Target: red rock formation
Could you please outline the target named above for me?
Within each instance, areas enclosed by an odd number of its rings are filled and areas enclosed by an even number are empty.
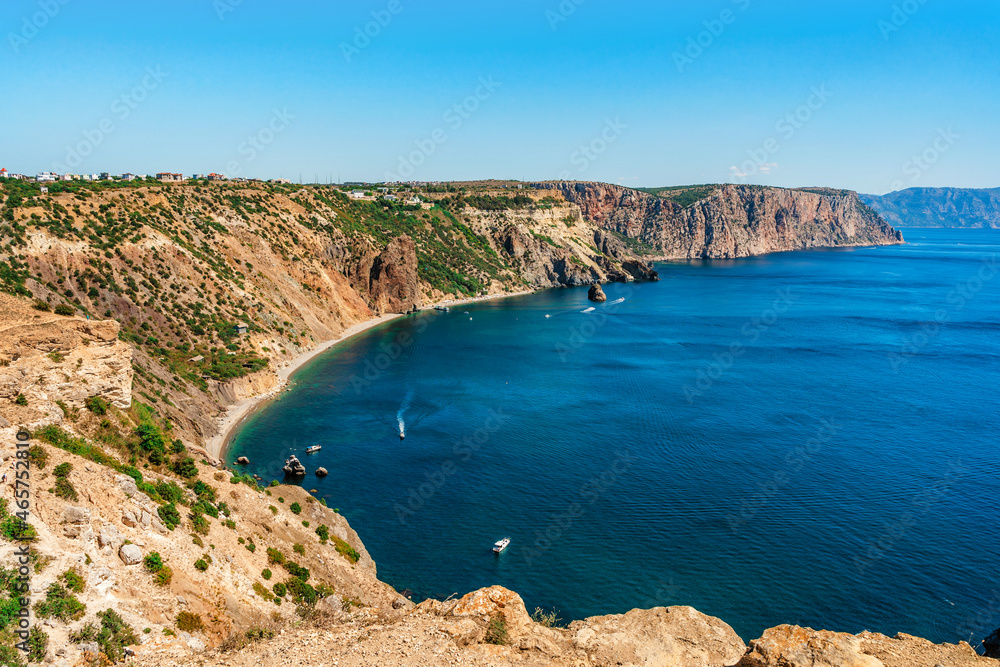
[[[585,217],[604,229],[613,230],[650,246],[663,258],[732,258],[819,247],[898,244],[903,242],[902,235],[861,202],[855,192],[820,193],[755,186],[722,185],[706,198],[684,208],[671,201],[619,186],[595,183],[561,183],[550,186],[560,190],[567,200],[579,205]]]

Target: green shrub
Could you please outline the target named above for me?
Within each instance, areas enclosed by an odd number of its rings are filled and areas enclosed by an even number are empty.
[[[294,601],[299,604],[312,605],[316,603],[318,596],[314,588],[302,579],[298,578],[292,578],[287,583],[288,592],[290,593]]]
[[[273,590],[275,594],[279,597],[285,597],[287,590],[286,584],[279,582],[273,585]]]
[[[100,416],[106,415],[109,408],[109,404],[106,400],[99,396],[93,396],[85,399],[85,407],[94,414]]]
[[[102,626],[96,637],[87,640],[78,639],[71,635],[72,641],[97,641],[101,651],[112,664],[123,661],[125,657],[125,647],[138,644],[139,639],[133,628],[126,623],[114,610],[109,609],[97,614]]]
[[[45,657],[48,645],[49,637],[37,624],[30,628],[27,641],[28,645],[27,659],[31,662],[36,663],[42,662]]]
[[[19,393],[15,399],[15,404],[22,406],[27,406],[28,402],[26,397],[23,393]]]
[[[266,568],[262,571],[262,576],[264,580],[269,580],[272,578],[273,574],[271,570]]]
[[[298,554],[304,556],[305,554],[305,546],[299,543],[297,543],[293,545],[293,551]]]
[[[31,542],[37,537],[37,533],[34,527],[18,517],[14,515],[8,515],[0,523],[0,532],[8,541]]]
[[[500,613],[495,613],[489,620],[486,634],[483,642],[495,645],[506,645],[510,642],[505,617]]]
[[[154,576],[154,582],[160,586],[166,586],[170,584],[172,580],[172,569],[169,567],[164,565]]]
[[[186,632],[204,631],[204,625],[200,615],[185,611],[178,614],[176,621],[176,625],[179,630]]]
[[[68,592],[66,588],[56,582],[48,587],[45,600],[37,602],[34,606],[34,611],[39,618],[57,618],[67,623],[81,618],[86,612],[85,605]]]
[[[154,551],[148,554],[144,559],[144,565],[147,570],[152,573],[159,572],[164,566],[162,558],[159,553]]]
[[[34,310],[35,309],[43,312],[47,312],[51,311],[51,307],[49,303],[45,301],[40,299],[36,299],[33,305]]]
[[[198,473],[198,469],[194,459],[190,457],[187,457],[182,460],[178,460],[173,467],[174,472],[180,476],[189,479],[197,477]]]
[[[58,577],[65,583],[67,590],[76,593],[82,593],[84,590],[86,581],[84,576],[78,573],[75,568],[71,568]]]
[[[203,514],[197,513],[191,517],[192,530],[201,535],[208,535],[210,528],[210,524]]]
[[[40,469],[44,469],[47,465],[49,460],[49,454],[45,448],[40,445],[32,445],[29,449],[28,457],[32,465]]]
[[[161,520],[168,529],[172,531],[180,524],[181,520],[180,514],[176,507],[173,503],[169,503],[158,508],[157,513]]]
[[[253,589],[259,596],[264,598],[268,600],[272,599],[273,596],[269,590],[259,582],[254,582]]]
[[[256,544],[251,541],[249,541],[246,545],[246,549],[253,553],[256,551]]]
[[[273,515],[276,515],[278,512],[278,510],[275,506],[271,505],[270,504],[269,509]]]
[[[316,534],[319,536],[321,544],[325,544],[329,539],[329,529],[326,525],[320,524],[315,530]]]
[[[276,564],[280,565],[285,563],[285,557],[283,553],[276,549],[269,547],[267,549],[268,564]]]
[[[200,571],[203,572],[207,571],[209,564],[203,559],[199,559],[194,563],[194,567]]]
[[[293,513],[297,515],[301,513],[302,509],[300,504],[296,502],[293,502],[289,507],[289,508]]]
[[[306,581],[310,578],[310,573],[308,569],[303,567],[292,561],[288,561],[282,566],[294,577]]]
[[[337,552],[343,556],[353,564],[356,564],[360,558],[360,554],[345,541],[336,536],[330,537],[333,541]]]
[[[75,308],[69,305],[65,304],[61,304],[56,306],[54,310],[55,314],[63,316],[71,316],[75,314]]]
[[[156,483],[155,488],[155,493],[167,503],[175,504],[182,503],[185,497],[184,490],[174,482],[161,481]]]

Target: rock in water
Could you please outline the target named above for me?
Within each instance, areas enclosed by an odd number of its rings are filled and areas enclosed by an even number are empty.
[[[328,475],[328,472],[326,468],[322,467],[319,467],[316,472],[316,476],[320,477],[324,477]]]
[[[250,463],[249,459],[245,456],[241,456],[237,458],[236,463],[240,465],[247,465]]]
[[[286,461],[283,470],[288,476],[303,476],[306,474],[306,470],[303,464],[298,460],[296,456],[292,455]]]
[[[588,295],[589,300],[595,302],[602,303],[607,301],[607,298],[602,288],[599,284],[594,284],[590,289]]]

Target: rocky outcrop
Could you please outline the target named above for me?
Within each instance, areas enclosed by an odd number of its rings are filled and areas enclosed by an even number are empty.
[[[306,469],[296,456],[292,455],[286,460],[282,469],[285,474],[290,476],[299,477],[306,475]]]
[[[985,189],[937,188],[909,188],[882,196],[861,194],[861,199],[890,223],[899,226],[925,228],[1000,228],[1000,188]]]
[[[783,625],[765,631],[761,638],[752,641],[746,654],[737,662],[737,667],[933,667],[940,665],[952,667],[983,667],[1000,664],[993,660],[979,656],[968,643],[935,645],[929,641],[904,634],[891,638],[875,633],[865,632],[858,635],[815,630],[795,626]]]
[[[588,293],[588,299],[593,302],[602,303],[607,302],[607,297],[603,290],[599,284],[594,284],[590,289]]]
[[[118,338],[121,325],[115,320],[97,321],[73,317],[62,317],[30,309],[25,300],[0,294],[0,398],[9,400],[23,393],[28,405],[15,415],[20,423],[38,425],[61,421],[64,415],[59,403],[69,408],[83,408],[87,398],[97,396],[120,408],[130,407],[132,398],[132,349]]]
[[[645,246],[652,255],[665,259],[746,257],[774,252],[821,247],[897,244],[903,242],[902,235],[861,202],[856,193],[831,191],[821,193],[754,186],[721,185],[706,198],[685,208],[669,200],[615,185],[595,183],[555,183],[548,186],[560,191],[567,200],[579,205],[585,217],[604,229],[612,230]]]
[[[391,240],[384,251],[374,259],[369,274],[368,293],[372,308],[377,314],[406,312],[419,305],[420,284],[417,269],[418,262],[415,243],[410,237],[403,235]]]
[[[707,616],[689,607],[671,607],[646,610],[633,610],[623,615],[593,617],[570,625],[574,646],[585,651],[593,664],[634,665],[674,665],[678,667],[728,667],[736,663],[746,651],[744,643],[730,626],[718,619]]]

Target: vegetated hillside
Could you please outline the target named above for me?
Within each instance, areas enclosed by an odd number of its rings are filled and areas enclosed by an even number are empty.
[[[1000,188],[987,189],[935,188],[913,188],[890,193],[884,196],[870,195],[860,195],[861,199],[894,225],[906,227],[927,228],[953,227],[960,228],[1000,228]]]
[[[684,208],[693,204],[706,198],[719,189],[721,186],[717,184],[707,184],[703,185],[681,186],[674,186],[655,188],[636,188],[637,191],[659,197],[673,202]]]
[[[585,217],[600,227],[619,233],[636,243],[635,249],[648,248],[648,256],[669,259],[700,258],[732,258],[819,247],[900,244],[903,237],[852,192],[818,192],[745,185],[722,185],[686,207],[664,198],[616,185],[579,182],[555,182],[544,186],[560,192],[567,200],[580,206]]]
[[[35,300],[39,313],[59,312],[120,322],[119,339],[133,347],[134,388],[137,399],[158,407],[187,439],[199,444],[215,432],[215,418],[225,405],[268,391],[278,383],[274,372],[295,356],[380,313],[402,313],[439,299],[655,275],[624,248],[596,249],[593,229],[579,228],[589,243],[563,246],[558,230],[546,232],[544,217],[554,206],[528,196],[515,200],[489,194],[423,193],[426,199],[440,198],[441,205],[410,205],[388,200],[351,200],[336,187],[194,182],[167,185],[147,182],[54,183],[44,195],[38,184],[10,181],[0,191],[0,290]],[[564,202],[559,215],[581,217]],[[246,334],[234,329],[239,322],[247,325]],[[481,215],[490,217],[490,225],[480,224]]]

